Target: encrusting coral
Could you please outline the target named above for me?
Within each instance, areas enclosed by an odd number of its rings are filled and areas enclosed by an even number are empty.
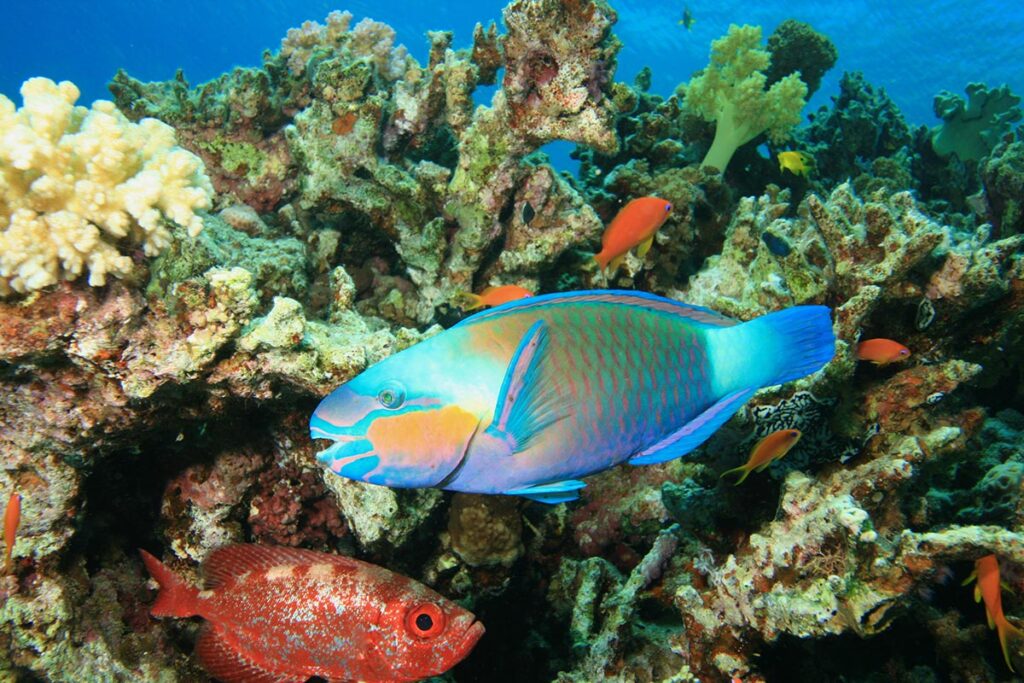
[[[196,211],[209,208],[213,190],[198,157],[176,146],[174,129],[152,118],[133,124],[109,101],[96,101],[90,109],[75,105],[80,93],[70,81],[57,84],[45,78],[33,78],[22,86],[23,107],[17,110],[9,99],[0,95],[0,295],[35,291],[63,280],[73,280],[88,270],[90,285],[104,285],[108,274],[121,278],[129,273],[134,263],[120,243],[141,247],[147,256],[155,256],[169,246],[173,236],[164,222],[175,222],[195,237],[204,225]]]

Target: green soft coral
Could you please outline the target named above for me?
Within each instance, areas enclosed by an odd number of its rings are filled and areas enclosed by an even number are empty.
[[[701,165],[724,171],[737,148],[765,132],[774,143],[782,143],[788,138],[792,128],[800,122],[800,113],[805,103],[808,88],[797,73],[791,73],[765,90],[766,78],[764,72],[770,65],[770,54],[760,48],[762,32],[760,27],[731,25],[727,35],[712,42],[710,65],[692,78],[685,88],[686,107],[704,119],[717,123],[713,142]]]

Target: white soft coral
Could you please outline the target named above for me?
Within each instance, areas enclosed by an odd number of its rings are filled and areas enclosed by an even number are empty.
[[[104,285],[107,274],[121,277],[129,272],[133,261],[118,249],[119,242],[140,246],[149,257],[158,254],[171,243],[168,220],[183,225],[193,237],[204,227],[196,211],[210,207],[213,191],[200,158],[176,146],[174,129],[152,118],[132,123],[109,102],[97,100],[90,109],[75,105],[80,91],[71,83],[34,77],[22,86],[23,107],[18,110],[8,98],[0,95],[0,295],[37,290],[62,280],[73,280],[88,270],[90,285]]]

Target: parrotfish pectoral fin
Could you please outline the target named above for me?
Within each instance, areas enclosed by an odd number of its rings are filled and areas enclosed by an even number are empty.
[[[644,258],[650,249],[653,243],[654,238],[652,234],[652,236],[640,243],[637,251],[637,255],[642,259]]]
[[[202,631],[196,645],[196,653],[208,674],[225,683],[305,683],[309,677],[305,675],[298,676],[272,672],[261,668],[242,653],[234,651],[214,628],[207,624]]]
[[[492,424],[485,432],[491,436],[508,443],[510,455],[522,451],[541,430],[566,416],[568,412],[565,407],[556,405],[552,386],[542,381],[539,370],[543,361],[548,341],[548,328],[544,320],[538,320],[528,330],[520,342],[510,362],[501,386]]]
[[[508,495],[515,495],[524,497],[532,500],[549,504],[554,504],[576,500],[579,496],[579,490],[586,486],[585,482],[578,480],[567,480],[511,490],[504,492]]]
[[[684,455],[700,445],[717,430],[755,393],[755,389],[745,389],[728,394],[682,427],[628,460],[631,465],[646,465],[664,462]]]

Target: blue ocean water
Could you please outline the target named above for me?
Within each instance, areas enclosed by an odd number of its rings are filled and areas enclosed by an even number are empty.
[[[1024,95],[1024,3],[1003,0],[890,2],[885,0],[834,3],[805,0],[774,0],[756,3],[725,0],[687,2],[696,22],[689,32],[677,23],[685,3],[658,0],[641,2],[612,2],[620,17],[614,30],[624,43],[616,79],[629,81],[643,65],[653,66],[653,91],[666,94],[707,63],[709,43],[725,33],[730,23],[762,24],[766,36],[785,18],[804,20],[829,36],[838,47],[840,59],[805,112],[813,111],[837,92],[839,75],[846,70],[861,70],[871,83],[885,88],[911,122],[933,124],[932,99],[943,88],[961,94],[967,82],[1007,83],[1015,93]],[[74,81],[82,90],[82,103],[110,97],[105,85],[119,67],[140,80],[166,80],[180,67],[191,84],[201,83],[237,66],[260,65],[262,50],[277,49],[288,28],[299,26],[305,20],[321,21],[333,9],[348,9],[358,20],[367,16],[394,26],[399,39],[422,63],[426,56],[425,30],[454,30],[456,47],[469,45],[475,22],[500,21],[503,0],[440,0],[429,2],[351,0],[342,5],[322,0],[227,0],[215,3],[193,0],[172,2],[112,0],[87,3],[71,0],[36,3],[16,1],[5,7],[0,29],[0,92],[19,103],[18,88],[32,75]]]

